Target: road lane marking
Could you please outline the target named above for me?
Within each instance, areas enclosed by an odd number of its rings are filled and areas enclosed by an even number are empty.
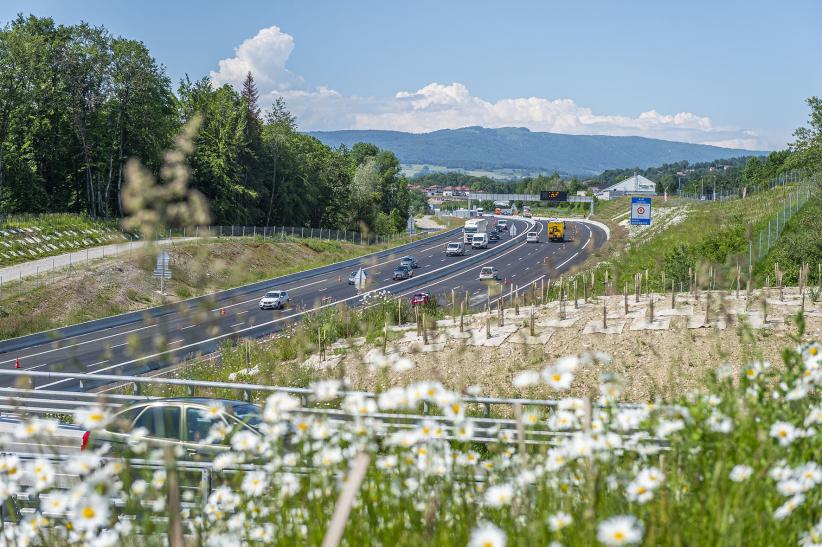
[[[579,251],[577,252],[565,261],[556,267],[557,271],[558,270],[579,255]]]
[[[91,368],[93,367],[109,361],[108,359],[91,364],[87,365],[87,368]]]
[[[185,327],[183,327],[179,330],[185,330],[196,327],[197,325],[195,324],[190,325]]]
[[[235,327],[244,325],[243,321],[238,323],[236,323],[232,325],[231,324],[229,328],[233,328]]]
[[[180,343],[184,341],[183,339],[180,339],[169,342],[168,345],[170,345]]]
[[[120,333],[104,336],[106,337],[97,338],[66,346],[54,348],[33,354],[20,356],[21,359],[34,357],[57,351],[63,350],[103,340],[114,337],[128,334],[157,326],[156,324],[152,324],[141,327]],[[0,365],[15,362],[15,359],[10,359],[5,361],[0,361]]]

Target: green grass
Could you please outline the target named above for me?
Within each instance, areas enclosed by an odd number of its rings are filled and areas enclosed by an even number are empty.
[[[704,285],[709,276],[709,270],[713,268],[716,288],[729,288],[735,276],[735,270],[738,262],[746,272],[749,248],[749,233],[756,239],[756,234],[768,225],[768,220],[773,218],[777,211],[781,211],[790,188],[779,188],[741,199],[724,202],[689,202],[670,200],[665,206],[669,207],[680,206],[687,207],[687,217],[684,221],[654,233],[653,237],[637,242],[610,260],[607,265],[617,290],[621,290],[626,281],[629,285],[629,292],[633,287],[633,275],[649,270],[651,290],[670,289],[671,279],[687,286],[688,268],[696,272]],[[604,217],[616,211],[610,209],[598,213]],[[665,271],[666,287],[661,287],[661,279]],[[662,206],[655,200],[654,207]]]
[[[775,266],[779,264],[779,269],[784,272],[783,284],[797,285],[801,266],[804,262],[809,265],[810,283],[822,286],[822,226],[822,197],[815,196],[791,218],[780,235],[779,239],[764,258],[755,267],[754,274],[759,284],[764,285],[769,276],[772,284],[775,279]]]

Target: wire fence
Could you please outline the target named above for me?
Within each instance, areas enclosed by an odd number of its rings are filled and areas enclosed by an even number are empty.
[[[390,234],[363,233],[358,231],[326,228],[283,226],[260,226],[216,225],[218,226],[170,229],[161,235],[161,239],[215,237],[221,238],[234,237],[250,237],[274,240],[284,240],[288,238],[313,239],[332,241],[349,242],[355,244],[372,245],[392,242],[400,239],[420,234],[407,234],[406,232]]]

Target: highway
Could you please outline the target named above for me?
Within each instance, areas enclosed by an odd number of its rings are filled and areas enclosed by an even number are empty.
[[[446,242],[462,240],[461,230],[437,235],[418,243],[397,248],[380,256],[371,255],[336,266],[321,268],[256,284],[249,287],[216,293],[207,298],[193,299],[169,308],[128,315],[113,326],[104,320],[48,333],[0,342],[0,368],[14,368],[17,359],[24,370],[88,373],[90,381],[81,386],[76,380],[58,379],[36,383],[36,389],[61,390],[87,390],[99,384],[92,381],[94,374],[137,375],[168,366],[193,355],[214,351],[221,343],[233,338],[261,336],[282,330],[297,321],[304,313],[340,304],[357,305],[363,300],[356,288],[347,282],[348,275],[362,266],[368,270],[369,284],[366,291],[387,290],[393,295],[407,297],[418,291],[427,291],[448,299],[453,288],[461,296],[468,292],[470,305],[477,308],[485,305],[488,282],[478,280],[479,269],[487,264],[498,268],[502,283],[524,287],[545,277],[555,279],[584,261],[607,240],[606,230],[594,223],[568,221],[568,230],[574,240],[561,243],[547,243],[546,222],[512,219],[518,233],[513,239],[508,231],[503,232],[500,241],[490,242],[488,250],[469,250],[464,257],[445,257]],[[287,289],[292,300],[285,310],[259,310],[257,301],[268,289]],[[392,281],[392,272],[402,256],[415,255],[419,265],[410,280]],[[540,234],[540,243],[525,243],[525,233],[532,224]],[[12,385],[9,378],[2,385]]]

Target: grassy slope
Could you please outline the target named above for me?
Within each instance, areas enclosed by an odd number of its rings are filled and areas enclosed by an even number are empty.
[[[785,272],[783,280],[784,284],[793,285],[798,283],[799,271],[802,263],[808,263],[810,267],[810,283],[822,287],[822,280],[820,274],[822,270],[822,233],[820,233],[820,218],[822,218],[822,197],[815,196],[791,218],[777,243],[756,267],[754,273],[758,282],[763,285],[766,281],[766,276],[770,276],[771,283],[773,283],[775,266],[778,262],[781,271]]]
[[[61,275],[6,284],[0,296],[0,339],[4,339],[162,304],[325,265],[378,251],[391,245],[362,246],[333,241],[307,240],[276,242],[250,239],[186,244],[166,248],[171,256],[173,279],[167,282],[165,298],[158,293],[158,281],[150,275],[156,262],[152,251],[136,252],[132,255],[99,260],[84,268],[75,268],[72,277]],[[401,239],[393,245],[404,243]]]
[[[737,260],[744,263],[747,259],[748,245],[747,234],[748,224],[752,222],[753,234],[767,224],[768,220],[783,203],[787,192],[781,188],[751,196],[746,199],[726,202],[682,202],[672,200],[665,204],[655,200],[654,207],[687,207],[687,216],[684,221],[657,232],[654,236],[622,252],[614,252],[609,267],[612,277],[616,279],[617,289],[621,288],[624,282],[628,281],[631,288],[634,274],[650,270],[652,288],[660,290],[661,271],[665,270],[667,281],[674,277],[687,279],[688,264],[700,272],[700,276],[704,279],[710,266],[714,266],[718,288],[730,282],[731,272],[735,269]],[[600,208],[599,217],[613,226],[612,218],[627,209],[627,201],[619,208]],[[618,251],[618,244],[626,244],[627,232],[622,226],[613,234],[616,240],[611,248]],[[684,248],[681,260],[671,259],[677,248]]]
[[[75,251],[96,246],[122,242],[127,240],[126,236],[120,232],[118,222],[93,220],[84,215],[66,214],[49,214],[30,216],[13,216],[5,218],[0,226],[3,230],[11,228],[26,230],[26,235],[2,236],[4,242],[10,246],[0,245],[0,252],[6,253],[7,257],[0,254],[0,266],[7,266],[41,258]],[[57,249],[48,249],[42,244],[26,244],[21,237],[31,237],[32,235],[44,241],[48,237],[47,243],[54,245]],[[22,252],[25,256],[13,256],[9,250]],[[70,230],[81,235],[75,236],[65,233]],[[81,239],[87,239],[91,243],[84,243]],[[85,233],[93,230],[96,233]]]

